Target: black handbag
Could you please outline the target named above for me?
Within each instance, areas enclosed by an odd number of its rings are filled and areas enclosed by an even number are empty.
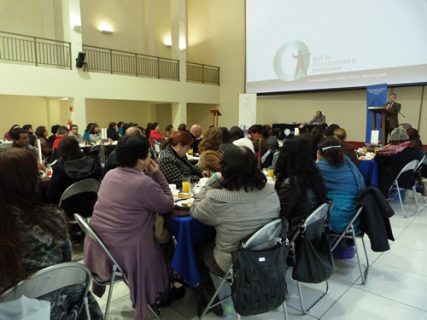
[[[234,307],[238,314],[245,316],[258,314],[270,311],[277,308],[282,304],[286,297],[287,290],[286,281],[286,260],[288,249],[285,245],[279,244],[272,248],[264,250],[256,251],[240,248],[233,256],[233,273],[232,296]]]
[[[296,260],[292,275],[293,279],[301,282],[312,283],[319,283],[328,279],[333,271],[334,265],[333,257],[330,248],[330,244],[329,237],[324,228],[319,234],[319,229],[313,232],[304,232],[295,240],[295,252]],[[320,223],[325,224],[321,220]]]

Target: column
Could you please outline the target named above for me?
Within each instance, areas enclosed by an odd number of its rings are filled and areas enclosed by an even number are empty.
[[[184,102],[181,102],[177,103],[172,103],[172,123],[175,130],[178,128],[179,124],[183,123],[187,124],[187,104]]]
[[[173,59],[179,60],[180,81],[186,81],[186,50],[187,46],[186,29],[186,0],[170,0],[171,14],[171,22],[172,54]]]
[[[71,63],[74,69],[75,67],[75,60],[79,52],[82,51],[82,43],[80,5],[80,0],[63,0],[62,5],[62,15],[63,33],[63,37],[64,41],[71,42]]]

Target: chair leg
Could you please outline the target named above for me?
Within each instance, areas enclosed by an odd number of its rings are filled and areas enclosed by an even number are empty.
[[[288,315],[287,308],[286,300],[285,299],[283,303],[282,306],[283,304],[283,309],[284,319],[286,320],[288,319]]]
[[[416,189],[415,185],[413,186],[412,187],[412,192],[414,199],[416,207],[416,212],[418,213],[420,209],[419,206],[418,202]]]
[[[355,247],[356,254],[359,270],[361,276],[362,284],[365,284],[366,282],[364,271],[363,272],[362,265],[360,259],[357,242],[356,239],[355,231],[354,230],[354,226],[351,227],[352,235],[352,239],[354,243]]]
[[[325,292],[315,301],[306,309],[304,305],[302,290],[302,289],[301,285],[299,281],[295,281],[297,282],[298,293],[300,302],[301,309],[302,314],[306,314],[319,302],[327,295],[329,289],[329,285],[327,280],[325,281],[326,287]]]
[[[88,297],[87,294],[84,298],[84,305],[87,318],[87,320],[91,320],[91,317],[89,309]]]
[[[151,304],[147,304],[148,308],[151,313],[155,318],[156,319],[160,320],[160,318],[158,314],[154,311],[150,305]]]
[[[105,320],[108,320],[109,312],[112,296],[113,289],[116,273],[116,271],[115,266],[114,266],[110,282],[109,292],[108,294],[106,307],[104,317]]]
[[[396,186],[398,194],[398,197],[400,204],[403,216],[406,218],[407,216],[404,208],[402,199],[399,187],[396,181]]]
[[[213,303],[218,294],[223,286],[226,282],[226,279],[229,273],[228,271],[227,273],[222,280],[220,284],[214,293],[209,302],[203,311],[200,317],[199,318],[200,320],[203,319],[203,318],[209,310],[210,308],[214,306]]]
[[[364,274],[365,274],[365,281],[367,280],[368,274],[370,267],[369,259],[367,251],[366,246],[363,235],[361,238],[364,251],[365,255],[366,262],[366,266]]]

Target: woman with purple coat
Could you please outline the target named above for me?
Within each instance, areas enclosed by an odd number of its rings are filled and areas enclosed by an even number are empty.
[[[108,172],[101,185],[91,221],[91,225],[105,243],[110,252],[128,275],[131,301],[135,311],[135,319],[144,319],[148,313],[147,304],[157,305],[169,286],[168,274],[160,246],[154,241],[153,232],[155,213],[165,214],[171,212],[174,207],[173,197],[169,189],[168,184],[157,163],[150,157],[148,140],[140,136],[124,136],[119,142],[117,148],[117,158],[119,167]],[[111,270],[107,259],[97,244],[86,236],[84,249],[85,261],[89,268],[103,278],[109,278]],[[94,285],[93,292],[99,296],[103,294],[105,288]]]

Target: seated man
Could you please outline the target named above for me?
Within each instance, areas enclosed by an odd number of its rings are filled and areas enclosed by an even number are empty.
[[[12,141],[13,141],[12,146],[14,148],[24,148],[30,151],[36,158],[37,156],[37,149],[30,144],[29,136],[28,131],[22,128],[17,128],[12,130],[11,129],[10,135],[11,133]]]
[[[322,111],[318,110],[313,118],[309,123],[309,124],[314,125],[321,125],[326,124],[326,118],[322,113]]]

